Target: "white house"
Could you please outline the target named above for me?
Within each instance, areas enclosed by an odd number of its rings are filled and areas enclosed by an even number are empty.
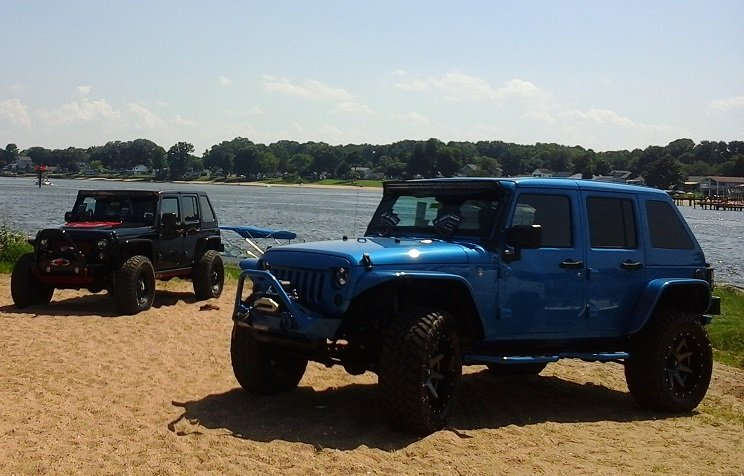
[[[130,169],[126,172],[128,172],[132,175],[143,175],[148,173],[150,169],[146,166],[142,164],[139,164]]]

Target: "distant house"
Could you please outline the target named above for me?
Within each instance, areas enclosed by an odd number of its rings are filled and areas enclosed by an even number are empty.
[[[608,175],[593,176],[592,180],[598,181],[618,183],[640,184],[641,185],[646,183],[642,176],[632,178],[632,172],[623,170],[614,170]]]
[[[466,164],[460,168],[457,174],[458,176],[469,177],[503,177],[503,168],[497,166],[486,169],[481,168],[478,164]]]
[[[744,177],[709,176],[700,179],[699,184],[699,191],[705,196],[741,196],[744,185]]]
[[[11,170],[15,171],[17,173],[24,173],[28,172],[33,171],[34,165],[31,158],[26,156],[19,156],[11,166]]]
[[[131,175],[143,175],[148,173],[150,169],[146,166],[142,164],[139,164],[126,171]]]
[[[553,173],[551,170],[543,168],[538,168],[533,171],[531,175],[532,177],[536,177],[547,178],[553,177]]]
[[[554,178],[564,178],[577,180],[581,180],[583,177],[582,173],[562,172],[555,172],[553,175]]]
[[[352,171],[356,173],[359,178],[365,180],[379,180],[384,178],[384,174],[375,172],[371,168],[365,167],[352,167]]]
[[[465,164],[459,171],[459,175],[461,176],[470,177],[479,175],[479,169],[478,165],[474,164]]]

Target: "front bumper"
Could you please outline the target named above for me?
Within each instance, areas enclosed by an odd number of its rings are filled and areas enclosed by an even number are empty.
[[[270,339],[291,342],[313,343],[333,339],[341,323],[341,319],[329,318],[311,310],[299,303],[296,298],[287,293],[280,281],[268,271],[251,269],[241,271],[238,283],[233,318],[234,322],[238,325],[254,329]],[[244,296],[244,290],[247,279],[252,282],[252,291],[250,296]]]

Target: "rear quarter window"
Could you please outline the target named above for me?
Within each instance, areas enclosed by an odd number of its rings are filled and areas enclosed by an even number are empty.
[[[657,200],[650,200],[646,202],[646,210],[648,221],[649,233],[652,247],[664,249],[693,249],[694,245],[680,217],[671,203]]]
[[[215,214],[207,197],[205,196],[199,196],[200,207],[202,215],[202,221],[209,224],[213,223],[217,221]]]

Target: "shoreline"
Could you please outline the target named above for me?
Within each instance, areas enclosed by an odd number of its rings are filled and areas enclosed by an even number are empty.
[[[151,183],[167,183],[196,185],[200,184],[211,185],[231,185],[270,188],[274,187],[291,188],[341,189],[356,190],[365,190],[378,191],[383,189],[380,187],[357,185],[306,183],[270,183],[255,181],[236,181],[226,182],[218,180],[174,180],[160,181],[137,178],[120,178],[98,177],[75,177],[71,178],[63,177],[56,177],[65,180],[107,181],[124,182]]]

